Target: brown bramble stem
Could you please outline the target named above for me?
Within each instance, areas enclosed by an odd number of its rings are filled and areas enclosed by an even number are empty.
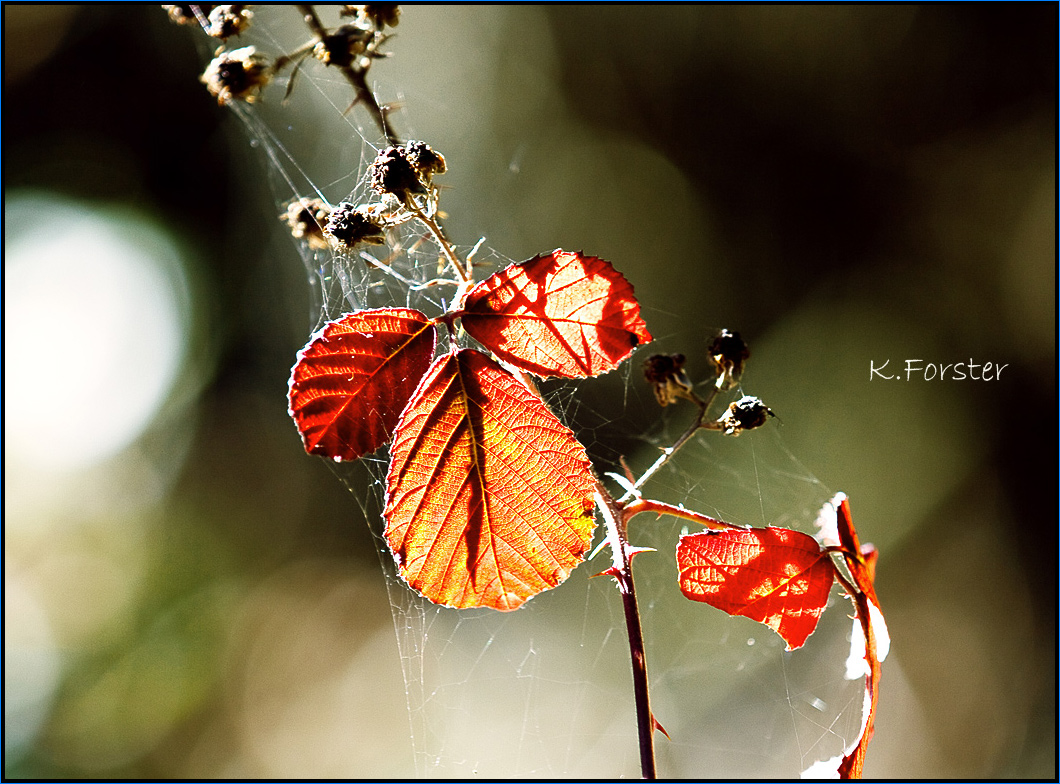
[[[289,54],[282,55],[276,59],[273,65],[273,70],[278,72],[291,63],[297,61],[310,53],[316,44],[316,39],[310,41]]]
[[[612,553],[612,566],[603,573],[614,578],[622,599],[631,659],[642,777],[647,780],[657,779],[654,749],[654,734],[656,723],[650,708],[645,649],[631,566],[631,549],[628,544],[624,514],[617,503],[598,482],[595,497],[596,503],[605,521],[607,537]]]
[[[656,728],[662,729],[655,719],[650,708],[645,649],[631,565],[631,556],[637,552],[628,542],[628,522],[638,514],[652,512],[690,520],[715,530],[740,529],[745,527],[723,522],[684,508],[639,497],[636,492],[686,443],[701,429],[715,429],[707,418],[708,411],[720,391],[723,375],[719,377],[704,400],[690,390],[686,397],[698,407],[696,418],[679,438],[641,476],[617,502],[599,482],[595,500],[604,518],[607,529],[607,538],[612,554],[612,566],[603,573],[614,577],[622,598],[631,658],[642,774],[643,779],[654,780],[657,776],[654,749],[654,732]],[[634,500],[624,503],[635,496]]]
[[[631,566],[632,555],[642,551],[629,545],[627,533],[627,521],[636,514],[648,511],[670,513],[670,505],[641,499],[625,507],[614,499],[597,479],[594,500],[604,519],[607,532],[606,540],[612,553],[612,566],[600,574],[614,577],[622,600],[630,653],[642,778],[655,781],[657,774],[654,747],[654,732],[657,727],[664,732],[651,713],[644,641]],[[509,370],[534,394],[544,402],[539,389],[529,376],[518,369],[508,366]],[[438,319],[449,327],[451,340],[453,336],[452,312]],[[727,524],[700,516],[689,518],[710,520],[717,527],[727,527]],[[696,514],[690,511],[686,516]]]
[[[861,626],[866,646],[866,660],[869,670],[865,677],[866,689],[869,698],[868,717],[862,731],[862,736],[852,754],[844,758],[839,768],[840,778],[847,779],[861,779],[865,753],[865,737],[871,739],[874,732],[874,720],[878,698],[879,662],[875,654],[877,643],[871,620],[870,599],[864,591],[844,577],[837,564],[833,560],[833,568],[835,579],[847,593],[855,607],[855,616]],[[829,546],[825,549],[830,553],[841,553],[846,561],[850,556],[849,551],[842,547]]]

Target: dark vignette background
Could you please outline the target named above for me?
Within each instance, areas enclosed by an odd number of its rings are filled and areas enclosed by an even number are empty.
[[[878,776],[1055,776],[1056,456],[1055,441],[1055,158],[1057,6],[1046,3],[843,7],[551,6],[533,11],[552,35],[551,74],[560,97],[586,134],[652,149],[681,171],[696,193],[711,235],[702,252],[716,268],[706,277],[675,257],[650,258],[626,271],[644,301],[672,296],[676,314],[703,296],[711,301],[710,325],[735,326],[751,340],[780,331],[809,299],[852,309],[867,299],[953,360],[971,356],[1011,363],[1002,382],[946,387],[974,430],[983,456],[913,531],[883,550],[880,579],[893,637],[908,640],[904,666],[941,750],[939,770],[905,770],[899,753],[878,762]],[[30,745],[5,758],[5,776],[183,776],[223,695],[218,686],[233,654],[225,602],[203,604],[204,585],[253,586],[285,566],[325,558],[333,569],[378,570],[370,538],[341,484],[298,450],[281,398],[293,354],[308,332],[307,295],[303,270],[270,232],[275,206],[239,129],[197,84],[202,61],[187,31],[170,26],[157,6],[30,7],[4,4],[3,190],[44,189],[94,202],[132,204],[159,215],[190,248],[197,318],[194,366],[202,388],[186,426],[193,439],[182,469],[148,523],[158,538],[149,577],[123,633],[96,642],[69,659],[51,714]],[[90,763],[86,749],[121,730],[84,723],[78,706],[131,645],[157,633],[180,641],[196,672],[192,694],[151,744]],[[801,461],[853,497],[863,531],[886,526],[888,493],[916,492],[915,487],[872,487],[872,478],[843,472],[859,455],[828,456],[796,432],[789,436]],[[551,155],[548,114],[532,126],[503,119],[523,87],[517,64],[495,59],[493,135],[501,151],[527,146],[525,176],[533,176],[534,157]],[[544,224],[498,240],[506,216],[485,204],[462,219],[516,259],[546,247],[588,245],[573,218],[558,230]],[[1009,670],[1024,674],[1003,698],[1011,713],[991,716],[989,699],[977,707],[979,683],[960,677],[959,664],[970,652],[946,650],[946,629],[990,627],[961,638],[1001,683]],[[818,368],[835,335],[809,332],[784,350],[791,373]],[[1039,254],[1022,265],[1006,261],[1011,237],[1044,191],[1047,208],[1028,231]],[[813,421],[841,425],[871,402],[872,389],[849,386]],[[1000,567],[979,550],[962,566],[964,539],[982,537],[983,516],[1013,552]],[[977,599],[1016,572],[1026,584],[1019,607],[993,607],[977,620]],[[1019,651],[994,647],[1010,614],[1031,630]],[[989,754],[974,749],[994,721],[1023,723]],[[673,230],[652,210],[639,228],[647,246]],[[471,29],[463,42],[434,42],[440,68],[476,41]],[[519,20],[506,17],[495,32],[502,48],[521,46]],[[930,430],[909,441],[909,450],[932,450]],[[852,359],[859,382],[867,374],[870,352]],[[429,10],[408,7],[394,51],[416,14]],[[635,183],[619,157],[608,170]],[[225,741],[213,740],[210,754],[226,760]],[[655,200],[651,181],[640,181],[640,198]],[[904,437],[901,420],[881,442]],[[470,171],[497,161],[485,153]],[[948,397],[931,414],[946,418]]]

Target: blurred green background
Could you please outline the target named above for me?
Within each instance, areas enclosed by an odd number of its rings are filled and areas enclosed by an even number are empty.
[[[1055,777],[1056,574],[1055,307],[1056,4],[884,6],[409,6],[373,77],[382,101],[400,102],[398,131],[445,152],[447,229],[464,246],[478,240],[513,260],[561,246],[608,258],[633,282],[660,351],[684,351],[693,378],[706,378],[705,340],[716,327],[739,329],[753,349],[743,386],[779,414],[772,433],[741,437],[753,450],[750,512],[725,496],[725,475],[741,464],[718,446],[691,449],[679,472],[660,477],[657,496],[756,524],[777,520],[763,499],[792,472],[814,485],[813,504],[837,490],[848,492],[862,538],[880,546],[878,589],[893,639],[866,776],[906,778]],[[409,644],[395,646],[390,597],[363,511],[373,507],[302,451],[283,400],[291,362],[318,318],[304,266],[279,222],[269,174],[238,122],[197,83],[210,47],[196,30],[172,26],[158,5],[4,6],[4,248],[5,776],[38,778],[532,775],[504,750],[479,768],[415,760],[406,701]],[[647,465],[655,445],[683,426],[680,412],[656,409],[635,368],[557,394],[595,456]],[[318,131],[346,107],[325,105],[272,128],[334,203],[355,187],[360,141]],[[635,759],[609,736],[583,760],[569,734],[545,769],[557,775],[636,775]],[[872,378],[869,365],[902,371],[906,360],[1005,364],[991,381]],[[602,589],[573,582],[538,603],[583,626]],[[733,768],[710,761],[698,775],[784,775],[748,759]],[[275,20],[259,43],[297,42],[305,33]],[[659,637],[650,661],[680,663],[675,640]],[[629,676],[621,645],[606,647],[617,682]],[[282,85],[271,86],[264,103],[282,117]],[[433,637],[483,653],[452,629]],[[662,775],[695,776],[694,771],[661,759]],[[768,469],[769,449],[795,457]]]

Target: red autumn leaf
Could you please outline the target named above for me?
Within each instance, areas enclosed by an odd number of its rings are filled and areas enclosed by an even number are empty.
[[[387,481],[385,534],[404,580],[433,602],[458,607],[486,606],[501,610],[514,610],[533,595],[560,584],[583,559],[595,526],[593,496],[595,483],[584,449],[534,393],[482,352],[466,349],[438,358],[426,374],[398,424],[391,450],[393,458]]]
[[[386,309],[357,311],[330,322],[315,334],[299,353],[289,384],[289,411],[302,437],[307,452],[342,460],[352,460],[372,452],[389,441],[401,413],[431,361],[434,352],[435,330],[425,315],[414,309]]]
[[[539,376],[588,377],[611,371],[637,347],[652,340],[639,313],[639,306],[628,281],[606,261],[579,253],[559,250],[507,267],[471,289],[459,314],[468,333],[503,360],[516,367]]]
[[[766,624],[783,637],[789,651],[801,647],[814,630],[825,607],[834,577],[834,568],[829,556],[811,536],[792,530],[771,527],[742,530],[708,531],[682,536],[678,545],[677,558],[681,591],[690,599],[707,603],[732,615],[741,615]]]

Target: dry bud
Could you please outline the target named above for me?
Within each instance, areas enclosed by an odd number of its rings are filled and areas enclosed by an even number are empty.
[[[205,30],[210,36],[222,39],[226,39],[233,35],[238,35],[245,31],[250,25],[250,20],[253,15],[244,5],[237,4],[219,5],[210,10],[208,15],[209,27]]]
[[[339,27],[333,32],[322,39],[314,46],[313,53],[316,58],[326,64],[341,67],[347,67],[351,65],[356,57],[364,53],[373,33],[369,30],[355,24],[347,24]]]
[[[659,404],[664,406],[677,402],[680,398],[691,399],[692,385],[683,369],[686,358],[682,353],[667,355],[657,354],[649,357],[644,363],[644,374],[647,381],[652,384],[655,395]]]
[[[201,80],[222,105],[234,99],[254,102],[259,92],[272,79],[272,71],[266,59],[257,53],[255,47],[249,46],[230,51],[220,50],[202,75]]]
[[[743,431],[757,428],[763,425],[769,417],[775,416],[771,410],[758,398],[751,396],[744,396],[730,405],[726,412],[718,421],[726,435],[738,435]]]
[[[435,174],[444,174],[447,168],[444,157],[435,151],[427,144],[421,141],[409,141],[404,145],[405,156],[420,177],[428,185]]]
[[[194,25],[198,26],[202,24],[201,19],[206,19],[214,7],[214,5],[174,4],[172,5],[163,5],[162,8],[166,10],[171,21],[178,24]],[[200,16],[195,15],[197,10]]]
[[[444,157],[423,141],[410,141],[402,146],[391,146],[383,150],[369,167],[369,172],[371,185],[378,193],[394,195],[400,203],[407,205],[413,194],[429,194],[434,175],[444,173],[447,167]]]
[[[732,388],[738,384],[744,368],[744,364],[750,355],[749,349],[738,332],[723,329],[714,336],[708,350],[708,357],[715,366],[719,377],[718,388],[723,390]]]
[[[356,207],[348,202],[343,202],[333,210],[324,229],[324,234],[331,237],[341,246],[351,249],[359,243],[378,245],[385,241],[384,227],[380,225],[372,211],[364,207]]]
[[[381,29],[385,26],[395,27],[399,24],[400,10],[399,3],[375,3],[373,4],[351,5],[345,5],[340,13],[341,17],[355,16],[370,23],[377,29]]]
[[[331,215],[332,208],[320,198],[303,198],[296,199],[287,205],[287,211],[279,217],[287,222],[293,236],[297,239],[305,240],[310,248],[314,250],[322,250],[329,247],[329,243],[323,232],[323,228]]]

